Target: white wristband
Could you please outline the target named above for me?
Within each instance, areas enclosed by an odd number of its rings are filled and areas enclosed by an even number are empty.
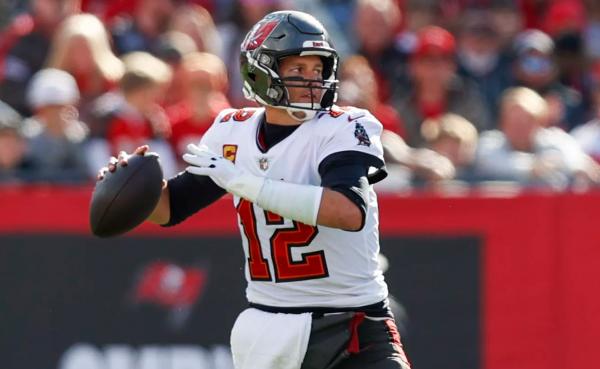
[[[301,222],[313,226],[317,224],[317,218],[321,200],[323,188],[319,186],[296,184],[268,179],[265,179],[255,204],[266,210],[271,211],[283,217]]]
[[[243,174],[236,176],[231,180],[227,182],[226,189],[229,192],[247,200],[251,202],[256,203],[258,197],[265,182],[266,182],[266,178],[257,176],[244,172]]]

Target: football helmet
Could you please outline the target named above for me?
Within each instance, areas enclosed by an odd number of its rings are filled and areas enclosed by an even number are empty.
[[[243,83],[243,90],[245,97],[261,104],[284,109],[296,120],[303,121],[310,119],[319,111],[330,109],[337,99],[338,80],[337,82],[338,55],[333,46],[327,31],[319,21],[309,14],[296,11],[279,11],[268,14],[249,31],[241,45],[240,67]],[[282,59],[294,55],[316,55],[322,58],[323,64],[322,80],[312,80],[301,78],[281,78],[279,72],[279,64]],[[319,102],[315,100],[307,103],[295,103],[289,100],[288,87],[300,87],[311,89],[311,96],[320,96]]]

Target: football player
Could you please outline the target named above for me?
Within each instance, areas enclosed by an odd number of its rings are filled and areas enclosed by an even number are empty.
[[[166,226],[175,225],[228,193],[233,194],[246,260],[247,297],[250,307],[240,314],[232,330],[231,341],[234,364],[237,369],[409,368],[388,303],[388,290],[378,263],[378,204],[372,185],[386,176],[380,137],[383,126],[366,110],[336,107],[338,56],[324,27],[311,15],[292,10],[268,14],[250,30],[241,46],[241,70],[245,96],[259,104],[261,108],[229,109],[222,111],[198,145],[190,145],[183,158],[189,165],[185,171],[165,182],[160,202],[148,220]],[[100,172],[99,177],[126,164],[127,155],[123,153]],[[143,154],[149,147],[143,146],[134,153]]]

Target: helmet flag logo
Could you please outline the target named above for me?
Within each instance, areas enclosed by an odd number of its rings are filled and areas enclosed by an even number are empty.
[[[262,44],[280,22],[280,19],[273,19],[264,21],[257,24],[256,29],[247,36],[247,38],[243,44],[242,49],[246,51],[254,50],[262,45]]]

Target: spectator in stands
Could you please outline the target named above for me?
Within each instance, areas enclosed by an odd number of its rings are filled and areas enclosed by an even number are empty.
[[[261,19],[267,14],[273,11],[280,10],[286,5],[289,7],[292,5],[281,0],[237,0],[237,6],[238,16],[242,22],[239,26],[243,28],[249,28]]]
[[[31,179],[37,181],[64,182],[79,182],[88,179],[88,170],[83,149],[83,144],[88,134],[87,126],[78,120],[78,111],[76,107],[79,97],[79,92],[74,78],[68,73],[60,69],[41,69],[33,77],[27,93],[27,99],[34,115],[23,122],[23,132],[28,141],[29,151],[28,155],[35,172]]]
[[[590,58],[595,59],[600,58],[600,2],[590,0],[592,1],[587,1],[587,20],[583,34],[585,51]]]
[[[171,69],[166,63],[146,52],[133,52],[124,56],[122,60],[125,67],[125,71],[119,85],[119,91],[106,94],[98,99],[95,111],[97,115],[95,128],[93,132],[94,138],[93,145],[89,149],[90,161],[96,164],[106,162],[111,155],[115,155],[122,151],[131,152],[137,147],[150,142],[154,150],[160,154],[163,170],[166,175],[174,174],[175,170],[173,154],[166,140],[170,135],[171,131],[170,123],[166,114],[160,105],[172,76]],[[97,139],[107,139],[107,145]]]
[[[127,10],[125,3],[127,2],[124,0],[81,0],[81,8],[82,12],[94,14],[101,18],[105,22],[109,23],[114,16]]]
[[[583,104],[582,95],[576,91],[562,84],[558,79],[558,67],[554,60],[554,41],[545,33],[538,30],[528,30],[519,34],[514,43],[514,50],[516,55],[513,66],[513,72],[517,85],[528,87],[534,90],[548,100],[553,106],[553,115],[547,117],[551,125],[556,125],[568,130],[581,123],[585,120],[585,108]],[[562,112],[563,116],[557,116]]]
[[[544,18],[544,29],[553,40],[555,45],[554,54],[558,71],[558,80],[563,84],[579,92],[583,96],[584,103],[588,104],[589,92],[587,81],[587,58],[585,54],[584,45],[583,31],[586,24],[586,19],[584,5],[577,0],[564,1],[554,2],[549,6]]]
[[[42,68],[46,59],[53,33],[61,21],[68,16],[78,11],[79,7],[79,0],[32,0],[29,14],[17,17],[14,21],[15,28],[10,28],[8,34],[0,35],[2,47],[6,49],[6,55],[0,55],[0,59],[4,58],[3,69],[0,73],[0,98],[24,116],[30,115],[25,96],[28,83],[33,74]]]
[[[22,118],[16,111],[7,104],[0,100],[0,119],[7,125],[20,125]]]
[[[377,191],[391,192],[407,190],[416,185],[421,185],[424,183],[435,183],[454,178],[456,173],[455,169],[451,161],[446,157],[428,148],[415,148],[408,146],[404,140],[398,135],[388,130],[384,130],[381,137],[384,152],[384,156],[389,175],[387,179],[376,186]]]
[[[515,1],[510,0],[502,1],[494,1],[490,6],[490,14],[492,27],[496,30],[501,49],[506,53],[511,51],[514,39],[518,33],[522,31],[523,27],[523,17]]]
[[[12,10],[6,2],[0,2],[0,30],[4,29],[7,25],[9,18],[11,15],[11,10]]]
[[[439,2],[427,0],[428,1],[408,0],[402,7],[404,17],[403,22],[403,27],[414,35],[421,29],[427,26],[434,25],[439,25],[440,21],[441,21],[440,16]]]
[[[476,162],[476,173],[483,179],[513,181],[526,186],[549,187],[555,189],[564,189],[575,183],[584,185],[597,184],[599,179],[598,167],[581,149],[575,140],[561,129],[555,127],[543,128],[543,121],[546,117],[548,108],[546,101],[537,93],[528,87],[509,88],[502,97],[500,115],[500,125],[501,129],[482,133],[479,143]]]
[[[377,83],[379,87],[379,96],[382,101],[388,101],[392,93],[392,88],[398,84],[404,87],[406,76],[405,72],[406,62],[406,55],[396,42],[396,38],[401,22],[401,13],[398,6],[394,0],[357,0],[354,22],[355,30],[358,46],[358,53],[365,56],[376,73]]]
[[[593,83],[592,88],[592,95],[593,113],[594,117],[586,123],[577,127],[571,131],[571,134],[576,140],[585,152],[600,163],[600,61],[597,61],[595,65],[592,68]]]
[[[335,23],[335,25],[343,35],[351,35],[353,31],[353,22],[348,22],[349,19],[352,19],[355,13],[356,2],[352,1],[328,0],[323,0],[318,3],[322,6],[322,10],[331,17],[331,18]],[[336,48],[338,48],[338,42],[336,42]]]
[[[188,35],[179,31],[168,31],[161,35],[158,41],[157,57],[172,66],[181,62],[184,56],[191,53],[199,51],[193,39]]]
[[[66,71],[75,78],[80,92],[79,110],[83,121],[89,121],[93,101],[101,95],[117,86],[119,81],[123,74],[123,64],[113,53],[111,49],[109,35],[101,21],[95,16],[91,14],[78,14],[69,17],[61,24],[54,37],[47,63],[48,67]]]
[[[173,14],[169,28],[172,31],[176,31],[189,35],[195,43],[197,50],[210,53],[223,58],[223,50],[221,38],[217,30],[211,14],[206,9],[199,5],[191,4],[186,4],[178,7]]]
[[[480,131],[491,127],[490,114],[483,99],[474,83],[457,75],[457,66],[455,60],[455,39],[447,30],[433,25],[422,29],[417,36],[417,43],[409,63],[409,70],[411,82],[411,87],[398,92],[393,99],[394,105],[400,113],[407,133],[406,139],[409,146],[420,147],[425,143],[421,133],[421,124],[425,119],[438,117],[448,112],[455,113],[464,117],[471,122]]]
[[[393,132],[405,138],[405,131],[401,120],[397,111],[390,105],[380,100],[376,76],[368,61],[364,56],[358,55],[354,55],[345,59],[340,69],[339,75],[341,83],[340,84],[338,105],[354,106],[369,110],[383,125],[385,129]]]
[[[188,77],[183,64],[183,60],[185,56],[198,51],[196,45],[190,36],[178,31],[169,31],[160,36],[157,52],[157,56],[171,67],[173,73],[171,81],[163,102],[164,107],[177,104],[185,99],[185,87]]]
[[[555,1],[548,1],[547,7],[541,18],[541,26],[540,28],[553,37],[575,31],[582,31],[587,21],[585,0],[563,0]]]
[[[112,33],[116,50],[119,55],[125,54],[135,51],[143,51],[153,53],[156,51],[157,43],[159,36],[167,30],[174,7],[174,0],[134,0],[132,15],[123,14],[114,20],[112,29]]]
[[[474,164],[478,138],[478,133],[473,124],[461,116],[451,113],[447,113],[438,118],[429,119],[424,122],[421,129],[428,148],[449,159],[455,169],[455,175],[452,179],[467,182],[472,182],[475,180],[474,171]]]
[[[497,104],[503,91],[511,85],[512,79],[509,57],[503,53],[500,37],[493,24],[491,15],[488,10],[468,10],[463,16],[457,42],[457,55],[459,70],[459,74],[475,82],[479,89],[480,94],[485,98],[488,110],[491,114],[492,121],[496,121],[497,115]]]
[[[228,85],[226,68],[223,62],[215,55],[202,52],[195,52],[184,56],[182,64],[183,72],[182,76],[185,83],[182,87],[185,98],[178,104],[167,108],[167,114],[172,124],[171,142],[176,155],[179,159],[186,152],[188,143],[198,143],[203,135],[212,124],[219,112],[226,108],[230,107],[226,94]],[[181,160],[180,165],[186,165]]]
[[[374,72],[365,57],[359,55],[355,55],[346,59],[342,65],[340,71],[339,105],[350,105],[369,110],[383,125],[382,143],[384,147],[384,155],[388,163],[392,164],[390,170],[392,177],[404,176],[403,182],[408,183],[414,173],[430,178],[447,178],[452,171],[451,165],[448,160],[434,153],[430,150],[420,149],[413,149],[407,146],[402,137],[405,135],[404,128],[397,112],[393,107],[381,101],[377,92],[377,85]],[[395,168],[393,164],[398,164],[401,168]],[[383,189],[380,185],[379,190]]]
[[[0,101],[0,183],[4,183],[19,182],[27,177],[28,164],[26,157],[27,145],[22,133],[20,115],[6,104]]]

